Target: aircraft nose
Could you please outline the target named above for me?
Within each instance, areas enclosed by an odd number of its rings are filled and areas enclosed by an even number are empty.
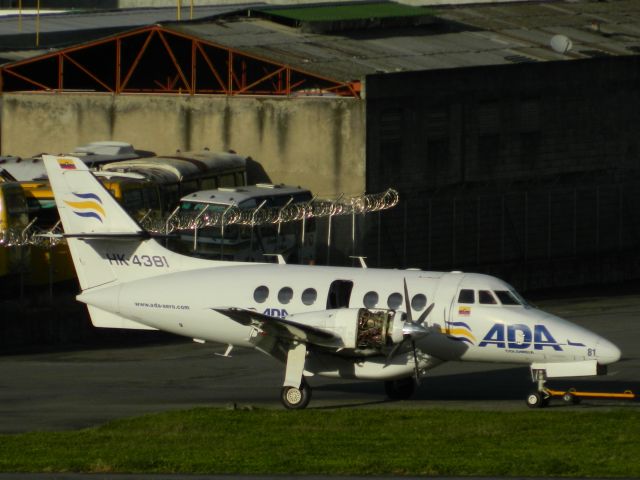
[[[621,357],[621,352],[619,348],[611,342],[601,337],[596,344],[598,363],[605,365],[611,364],[617,362]]]

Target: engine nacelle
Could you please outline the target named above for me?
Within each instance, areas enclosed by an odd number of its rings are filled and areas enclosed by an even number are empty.
[[[381,351],[385,348],[401,342],[403,338],[403,325],[406,318],[405,314],[392,310],[359,308],[361,309],[337,309],[308,313],[289,315],[287,319],[330,332],[339,337],[334,346],[338,348]]]

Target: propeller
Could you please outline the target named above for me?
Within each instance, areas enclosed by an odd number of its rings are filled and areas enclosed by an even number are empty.
[[[434,307],[434,303],[430,304],[417,320],[413,322],[411,307],[408,292],[407,282],[405,277],[404,281],[404,290],[405,308],[407,319],[403,327],[403,338],[389,353],[387,357],[387,365],[405,343],[410,340],[414,359],[415,371],[415,380],[419,384],[419,374],[417,354],[417,349],[415,340],[428,334],[430,332],[422,325]]]

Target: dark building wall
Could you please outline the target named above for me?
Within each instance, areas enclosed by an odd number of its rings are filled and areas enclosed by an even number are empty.
[[[640,127],[640,59],[634,56],[573,61],[472,68],[374,76],[367,78],[367,190],[376,192],[389,186],[399,189],[402,203],[392,212],[368,222],[368,254],[374,264],[437,269],[460,269],[498,274],[526,289],[636,278],[640,219],[640,155],[637,134]]]

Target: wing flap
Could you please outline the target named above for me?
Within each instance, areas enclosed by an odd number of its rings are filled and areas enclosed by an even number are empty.
[[[261,329],[268,334],[283,340],[292,341],[298,341],[311,344],[328,347],[335,347],[340,338],[332,332],[278,317],[274,317],[250,310],[230,307],[231,308],[213,308],[213,310],[245,326],[254,326]]]

